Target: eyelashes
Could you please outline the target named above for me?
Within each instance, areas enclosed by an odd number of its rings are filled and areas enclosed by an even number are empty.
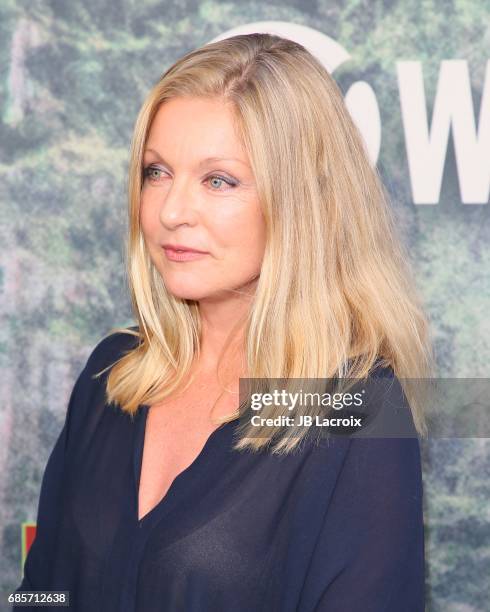
[[[144,180],[148,179],[152,183],[157,183],[158,179],[153,176],[152,177],[152,173],[165,173],[165,171],[153,165],[149,165],[144,168],[142,174]],[[207,182],[211,179],[216,179],[225,183],[229,188],[233,188],[237,186],[238,182],[230,179],[224,176],[217,174],[211,174],[204,179],[205,182]],[[212,188],[212,190],[217,191],[223,191],[223,189],[216,189]],[[228,190],[226,188],[224,191]]]

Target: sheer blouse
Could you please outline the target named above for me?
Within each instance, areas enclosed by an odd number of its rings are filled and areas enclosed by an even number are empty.
[[[424,612],[424,539],[421,462],[418,438],[360,438],[336,436],[302,446],[301,451],[280,457],[269,452],[238,452],[232,450],[237,419],[214,430],[194,462],[176,477],[163,499],[139,521],[136,512],[148,405],[141,405],[133,420],[117,406],[105,403],[104,386],[107,374],[95,380],[92,375],[115,361],[137,341],[132,335],[116,333],[101,340],[90,355],[72,390],[63,427],[44,470],[38,507],[36,536],[27,556],[19,590],[64,590],[70,592],[70,610],[85,612]],[[404,402],[400,386],[390,367],[376,373],[394,379],[387,400],[392,406]]]

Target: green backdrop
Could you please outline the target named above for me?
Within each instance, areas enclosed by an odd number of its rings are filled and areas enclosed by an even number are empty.
[[[129,146],[134,120],[145,95],[167,67],[181,55],[237,27],[266,22],[281,22],[282,32],[302,37],[301,43],[319,44],[325,60],[339,64],[333,73],[371,140],[373,155],[391,195],[400,228],[410,248],[417,279],[432,321],[440,377],[488,377],[490,369],[489,299],[490,293],[490,258],[488,188],[490,181],[490,120],[481,120],[490,113],[490,74],[485,72],[490,54],[490,5],[489,1],[338,1],[242,2],[126,0],[1,0],[0,5],[0,317],[1,426],[0,465],[0,587],[4,594],[20,584],[22,521],[35,521],[40,484],[47,458],[61,429],[71,388],[92,348],[112,326],[133,324],[123,263],[126,222],[126,176]],[[431,439],[423,443],[428,610],[452,612],[488,611],[490,576],[489,439],[467,439]],[[472,149],[451,129],[439,148],[442,175],[435,203],[418,202],[413,189],[430,190],[427,168],[437,168],[437,151],[426,169],[412,167],[423,144],[424,119],[417,105],[422,86],[426,130],[452,108],[459,125],[482,127]],[[422,84],[402,70],[410,61],[423,72]],[[474,187],[480,181],[479,193],[465,196],[465,186]],[[467,70],[467,84],[457,78],[459,69]],[[446,81],[439,80],[442,65],[449,67]],[[472,110],[464,109],[465,94],[471,95]]]

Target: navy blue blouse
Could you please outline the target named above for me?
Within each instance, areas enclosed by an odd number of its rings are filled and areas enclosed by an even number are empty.
[[[48,461],[42,481],[35,538],[25,562],[22,582],[18,590],[69,590],[71,611],[89,612],[424,612],[424,536],[419,438],[359,438],[335,436],[302,446],[300,451],[282,457],[268,452],[240,452],[231,450],[238,419],[215,429],[195,461],[176,477],[164,498],[142,520],[138,520],[137,503],[144,437],[148,406],[142,405],[133,420],[117,406],[105,403],[104,386],[107,374],[92,380],[92,375],[113,362],[137,342],[133,336],[119,333],[104,338],[93,350],[72,391],[64,426]],[[384,374],[395,378],[391,369],[386,367]]]

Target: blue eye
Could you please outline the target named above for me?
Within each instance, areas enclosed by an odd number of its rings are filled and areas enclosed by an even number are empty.
[[[143,173],[144,178],[148,178],[151,180],[152,180],[156,177],[150,175],[153,172],[162,172],[160,169],[154,166],[147,166],[149,167],[145,167]]]
[[[235,187],[236,185],[237,184],[219,175],[212,175],[206,178],[208,179],[205,180],[216,179],[223,182],[224,182],[231,187]]]
[[[151,165],[144,168],[143,173],[143,179],[148,178],[150,182],[158,182],[159,177],[157,173],[165,173],[165,171],[153,165]],[[238,183],[229,179],[228,179],[223,176],[215,174],[216,175],[211,175],[206,178],[205,181],[215,180],[223,182],[227,184],[231,188],[236,187]],[[213,190],[217,191],[221,190],[218,185],[215,189],[213,186]]]

